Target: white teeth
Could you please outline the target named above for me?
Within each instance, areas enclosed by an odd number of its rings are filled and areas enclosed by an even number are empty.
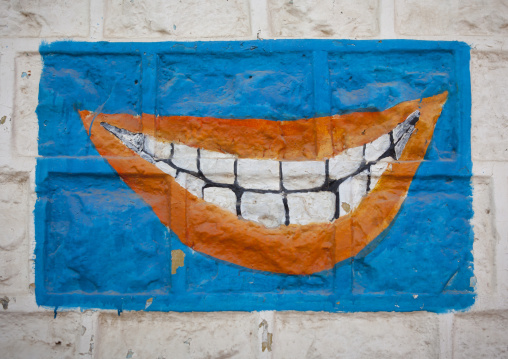
[[[405,146],[409,140],[414,130],[414,126],[411,126],[408,130],[399,141],[399,142],[396,143],[395,148],[395,156],[397,160],[399,159],[405,147]]]
[[[189,174],[184,172],[180,172],[176,178],[176,182],[180,184],[184,188],[192,194],[199,198],[202,198],[202,194],[204,185],[205,185],[204,181]]]
[[[145,135],[144,139],[143,150],[144,152],[153,157],[155,157],[155,148],[157,143],[156,141],[153,137],[146,135]]]
[[[189,171],[198,172],[197,163],[197,149],[189,146],[178,144],[174,144],[174,150],[172,160],[173,164],[178,167]]]
[[[416,111],[392,131],[365,145],[349,149],[328,160],[328,178],[326,171],[326,161],[282,161],[250,159],[239,159],[235,156],[157,140],[151,136],[131,132],[102,122],[103,127],[121,140],[125,145],[147,161],[153,163],[163,172],[175,178],[180,185],[192,194],[236,215],[239,209],[242,218],[260,223],[269,228],[275,228],[285,224],[300,224],[330,222],[355,210],[366,194],[374,188],[385,171],[391,168],[392,157],[381,157],[393,149],[395,159],[399,159],[415,128],[415,124],[421,114]],[[242,195],[237,204],[237,193]],[[367,164],[370,168],[361,167]]]
[[[390,163],[388,160],[394,160],[390,157],[388,157],[370,166],[370,172],[371,176],[370,183],[370,189],[373,189],[376,185],[379,179],[384,172],[388,167]]]
[[[156,141],[155,145],[154,146],[154,154],[155,158],[160,159],[170,159],[172,150],[172,144],[170,143]]]
[[[307,192],[288,194],[287,199],[289,210],[290,223],[303,225],[315,222],[327,222],[333,220],[335,212],[335,208],[336,198],[334,193],[326,191],[320,192]]]
[[[378,160],[390,147],[391,143],[389,134],[386,134],[373,141],[367,144],[365,150],[365,160],[369,162]]]
[[[167,164],[167,163],[160,161],[156,162],[155,165],[165,173],[173,177],[177,176],[176,175],[176,169],[175,169]]]
[[[234,170],[235,156],[204,150],[200,150],[200,168],[204,176],[213,182],[225,184],[234,184],[235,178]]]
[[[231,189],[218,187],[208,187],[204,189],[204,200],[208,202],[212,203],[224,209],[229,211],[234,214],[236,214],[236,205],[237,199],[235,193]]]
[[[339,190],[340,212],[340,217],[354,210],[358,205],[361,201],[363,197],[367,192],[368,176],[367,178],[368,172],[364,171],[357,175],[349,178],[339,185]]]
[[[348,176],[357,171],[360,167],[362,162],[363,156],[363,146],[353,148],[349,149],[338,155],[334,157],[329,160],[329,175],[331,179],[340,179]]]
[[[262,194],[253,192],[245,192],[241,199],[241,214],[244,219],[254,221],[262,224],[268,228],[275,228],[285,223],[285,211],[283,202],[283,198],[281,194],[267,193]]]
[[[243,159],[239,159],[237,163],[237,176],[238,184],[242,187],[248,189],[275,190],[280,190],[279,162],[270,160]]]
[[[299,190],[315,188],[322,186],[325,182],[326,178],[325,167],[325,163],[316,161],[304,161],[302,162],[282,162],[282,179],[284,188],[288,190]]]

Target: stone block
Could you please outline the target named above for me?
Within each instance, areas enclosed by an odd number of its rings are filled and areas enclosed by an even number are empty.
[[[273,358],[366,358],[370,357],[381,358],[434,358],[439,356],[439,328],[437,315],[428,313],[408,314],[380,313],[354,314],[350,315],[342,314],[333,315],[318,313],[307,314],[287,313],[277,313],[275,317],[275,329],[273,335]]]
[[[115,38],[151,38],[172,37],[189,38],[240,37],[250,35],[249,6],[247,0],[216,0],[204,2],[195,0],[182,2],[178,0],[165,1],[159,0],[155,1],[147,0],[134,1],[116,0],[107,0],[105,6],[105,18],[104,33],[106,37]]]
[[[14,173],[0,175],[0,222],[0,259],[0,293],[8,294],[13,293],[28,292],[29,262],[29,247],[27,235],[28,231],[29,210],[28,197],[28,183],[26,174]]]
[[[456,314],[453,329],[453,358],[504,358],[508,356],[507,336],[508,328],[508,311],[489,311],[491,312],[469,313],[462,313]]]
[[[53,312],[39,313],[5,313],[0,312],[0,344],[1,352],[0,356],[13,359],[20,358],[74,358],[77,353],[76,346],[82,331],[81,319],[79,314],[75,313],[59,313],[55,319]]]
[[[89,0],[78,0],[74,1],[60,0],[40,0],[36,1],[32,0],[9,0],[0,2],[0,37],[48,37],[52,36],[67,37],[79,36],[84,37],[88,35],[89,29]]]
[[[484,1],[474,0],[458,1],[460,0],[444,1],[434,0],[430,1],[406,0],[396,0],[395,9],[395,22],[396,32],[405,35],[489,35],[507,34],[508,30],[508,4],[502,0]]]
[[[481,52],[473,51],[471,62],[472,104],[472,127],[471,129],[472,137],[471,151],[473,160],[508,160],[508,103],[506,99],[508,96],[508,84],[504,80],[508,75],[508,52]]]
[[[32,53],[20,53],[16,59],[15,84],[15,103],[13,125],[13,136],[16,153],[23,156],[37,156],[38,124],[36,110],[38,103],[39,84],[42,70],[42,61],[40,55]]]
[[[99,319],[97,354],[99,358],[201,358],[227,358],[231,357],[246,358],[256,358],[256,353],[258,324],[256,313],[187,313],[183,314],[163,313],[131,313],[122,313],[121,317],[116,314],[102,314]]]
[[[330,1],[290,0],[268,0],[268,8],[273,36],[278,37],[330,37],[343,38],[352,37],[356,38],[376,36],[379,32],[378,12],[379,4],[378,0],[359,1],[348,0]]]
[[[495,266],[496,238],[494,228],[494,212],[492,195],[493,191],[491,178],[485,177],[478,177],[473,177],[473,206],[474,216],[471,221],[474,231],[474,243],[473,247],[474,261],[474,272],[476,280],[476,291],[478,295],[475,305],[475,309],[484,309],[491,306],[492,296],[496,285]]]

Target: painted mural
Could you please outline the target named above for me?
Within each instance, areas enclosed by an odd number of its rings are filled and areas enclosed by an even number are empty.
[[[87,43],[65,42],[42,45],[40,50],[44,63],[39,92],[39,158],[37,166],[36,249],[36,293],[38,304],[50,306],[159,310],[311,310],[344,311],[381,310],[396,311],[465,309],[474,302],[474,282],[472,262],[471,197],[469,47],[457,42],[292,40],[282,41],[169,43]]]

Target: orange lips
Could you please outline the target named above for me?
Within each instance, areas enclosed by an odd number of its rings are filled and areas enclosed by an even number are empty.
[[[150,205],[162,223],[176,233],[181,241],[193,249],[219,259],[248,268],[278,273],[297,274],[309,274],[332,268],[336,263],[356,255],[388,226],[397,214],[405,198],[414,175],[424,157],[447,96],[447,92],[421,100],[404,102],[382,112],[367,112],[292,121],[272,121],[257,119],[239,120],[181,116],[164,117],[144,114],[140,117],[123,114],[96,114],[86,111],[80,112],[83,123],[98,151],[118,173],[124,182]],[[191,147],[232,154],[240,158],[271,159],[285,161],[323,160],[333,157],[347,149],[364,145],[389,132],[416,110],[420,110],[420,118],[398,161],[385,171],[374,188],[363,199],[355,210],[330,222],[301,225],[289,224],[270,229],[258,223],[245,220],[230,212],[195,196],[179,185],[175,179],[127,147],[100,123],[105,123],[135,133],[149,135],[160,141],[184,144]]]

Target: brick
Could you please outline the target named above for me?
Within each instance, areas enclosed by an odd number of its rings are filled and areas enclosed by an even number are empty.
[[[396,32],[405,35],[489,35],[504,34],[508,33],[508,5],[505,1],[499,0],[486,1],[470,0],[463,1],[459,0],[447,1],[433,0],[429,1],[409,0],[396,0],[395,9],[395,22]]]
[[[492,196],[492,181],[490,177],[473,177],[473,206],[474,216],[471,222],[474,230],[474,242],[473,246],[474,262],[474,274],[476,278],[476,291],[478,295],[475,305],[475,309],[484,309],[492,305],[492,297],[495,287],[495,274],[496,270],[494,265],[495,259],[496,238],[493,224],[494,218],[494,212]]]
[[[13,359],[20,358],[73,358],[76,354],[76,348],[78,340],[81,334],[81,321],[79,313],[59,313],[55,320],[53,312],[39,313],[12,313],[0,312],[0,344],[1,352],[0,356]]]
[[[508,311],[491,311],[478,313],[464,313],[456,314],[453,329],[453,358],[504,358],[508,356],[507,334],[508,330]]]
[[[275,330],[273,334],[273,358],[329,358],[344,357],[365,358],[369,357],[384,358],[405,358],[409,357],[428,358],[439,357],[439,338],[438,319],[437,315],[426,313],[409,314],[381,313],[355,314],[339,314],[335,315],[319,313],[304,314],[290,313],[277,313],[275,319]]]
[[[13,125],[13,136],[16,153],[23,156],[37,156],[38,122],[36,111],[38,103],[39,84],[42,70],[42,61],[40,55],[31,53],[22,53],[16,59],[15,84],[15,103]]]
[[[134,358],[227,358],[231,357],[248,358],[255,358],[258,325],[256,315],[252,313],[184,313],[180,314],[168,313],[131,313],[123,313],[120,317],[116,314],[102,314],[99,319],[97,354],[99,358],[121,358],[128,357],[129,353]]]
[[[27,237],[29,212],[27,174],[13,173],[15,174],[4,174],[0,175],[0,210],[0,247],[0,294],[28,292],[29,264],[29,246]]]
[[[132,38],[145,38],[178,37],[188,38],[235,37],[250,35],[249,9],[247,0],[215,0],[204,2],[196,0],[182,2],[178,0],[163,1],[143,0],[135,1],[107,0],[104,32],[106,37],[117,38],[127,37]]]
[[[508,75],[508,52],[483,52],[473,51],[471,63],[472,103],[472,143],[471,152],[474,160],[508,160],[508,103],[505,98],[508,98],[508,84],[504,80]]]
[[[88,35],[89,29],[89,0],[78,0],[74,1],[60,0],[40,0],[36,1],[32,0],[9,0],[0,2],[0,37],[38,37],[61,36],[67,37],[78,36],[84,37]]]
[[[292,0],[268,0],[268,9],[274,37],[336,37],[340,38],[351,37],[359,38],[376,36],[379,32],[378,12],[379,4],[378,0],[359,1],[349,0],[328,1]]]

